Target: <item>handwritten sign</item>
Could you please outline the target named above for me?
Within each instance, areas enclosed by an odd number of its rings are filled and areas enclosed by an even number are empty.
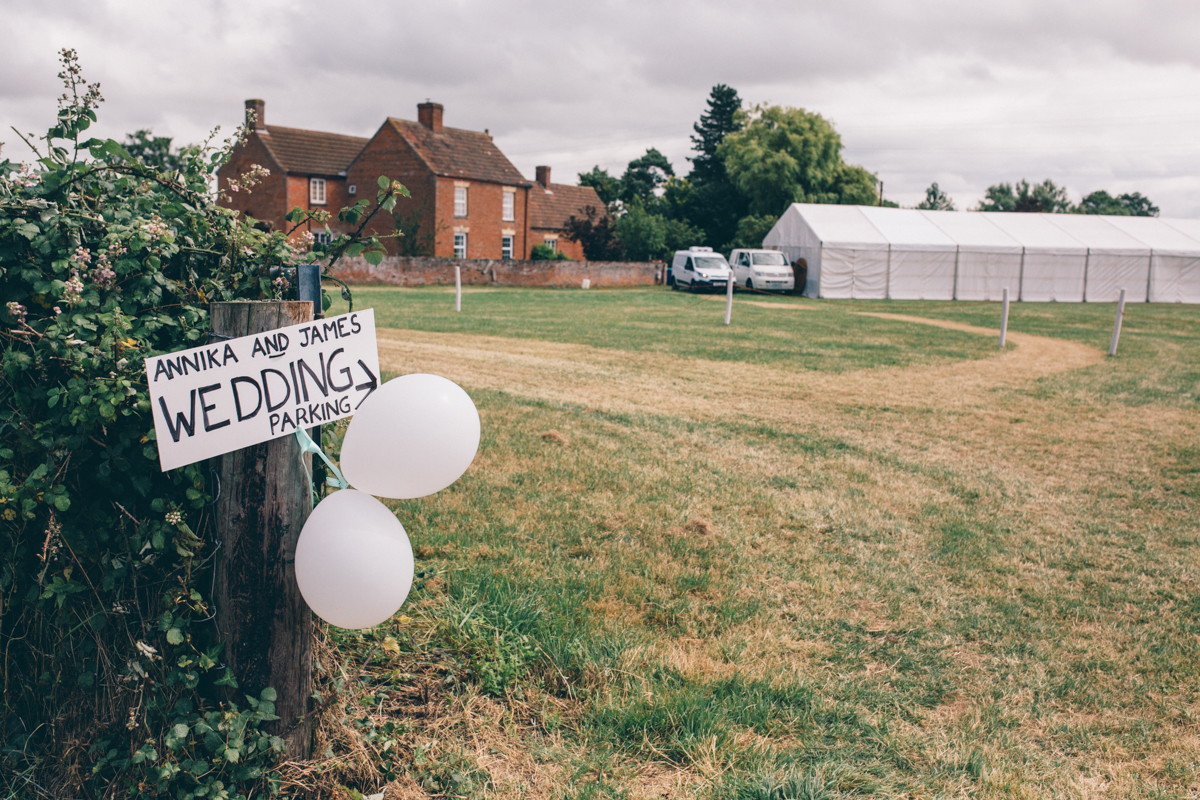
[[[362,401],[378,387],[379,369],[373,310],[369,309],[145,359],[161,467],[165,471],[352,415]]]

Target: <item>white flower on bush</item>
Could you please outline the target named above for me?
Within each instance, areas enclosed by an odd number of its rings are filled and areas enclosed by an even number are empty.
[[[170,227],[156,214],[147,221],[142,222],[140,227],[142,235],[151,240],[155,240],[163,238],[171,233]]]
[[[23,305],[15,301],[9,301],[6,305],[8,312],[20,322],[24,322],[27,315],[27,310]]]
[[[63,298],[66,302],[74,304],[80,300],[84,289],[84,285],[77,272],[72,272],[71,277],[66,281],[63,292]]]

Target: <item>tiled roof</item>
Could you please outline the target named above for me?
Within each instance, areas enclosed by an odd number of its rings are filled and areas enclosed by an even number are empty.
[[[258,136],[260,140],[285,169],[289,173],[336,176],[343,173],[368,142],[367,138],[269,125],[267,134]]]
[[[389,118],[389,122],[412,147],[416,153],[436,175],[491,182],[516,186],[531,185],[497,148],[488,134],[446,127],[436,133],[418,122]]]
[[[562,229],[572,215],[583,219],[585,206],[594,206],[601,216],[607,212],[594,188],[550,183],[549,190],[536,182],[530,192],[529,211],[529,224],[531,228],[546,229]]]

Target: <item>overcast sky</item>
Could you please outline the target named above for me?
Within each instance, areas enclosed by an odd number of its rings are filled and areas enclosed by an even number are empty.
[[[619,175],[628,161],[654,145],[684,174],[689,170],[690,134],[713,84],[736,87],[744,101],[803,107],[828,117],[843,137],[846,161],[863,165],[884,180],[886,198],[914,206],[934,180],[964,209],[973,206],[990,183],[1048,178],[1068,187],[1074,200],[1096,189],[1147,194],[1167,216],[1200,217],[1200,3],[1138,0],[942,2],[856,1],[630,2],[363,2],[339,4],[301,0],[150,2],[142,0],[0,1],[6,35],[0,54],[0,133],[5,157],[22,158],[23,146],[7,128],[44,132],[56,112],[58,49],[77,48],[87,77],[103,84],[99,134],[117,137],[143,127],[182,143],[198,141],[217,123],[228,133],[239,123],[245,98],[264,97],[268,123],[370,136],[388,115],[415,120],[417,103],[428,98],[444,104],[446,125],[489,132],[517,168],[532,178],[535,165],[550,164],[556,181],[567,182],[597,164]]]

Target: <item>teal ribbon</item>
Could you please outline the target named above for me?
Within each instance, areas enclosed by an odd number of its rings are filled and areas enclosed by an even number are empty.
[[[307,453],[317,454],[325,463],[336,477],[327,476],[326,481],[328,485],[341,489],[347,489],[351,487],[338,468],[333,462],[312,439],[304,428],[298,428],[295,435],[301,449],[300,457],[310,486],[310,494],[316,495],[311,473],[303,460],[303,456]]]

